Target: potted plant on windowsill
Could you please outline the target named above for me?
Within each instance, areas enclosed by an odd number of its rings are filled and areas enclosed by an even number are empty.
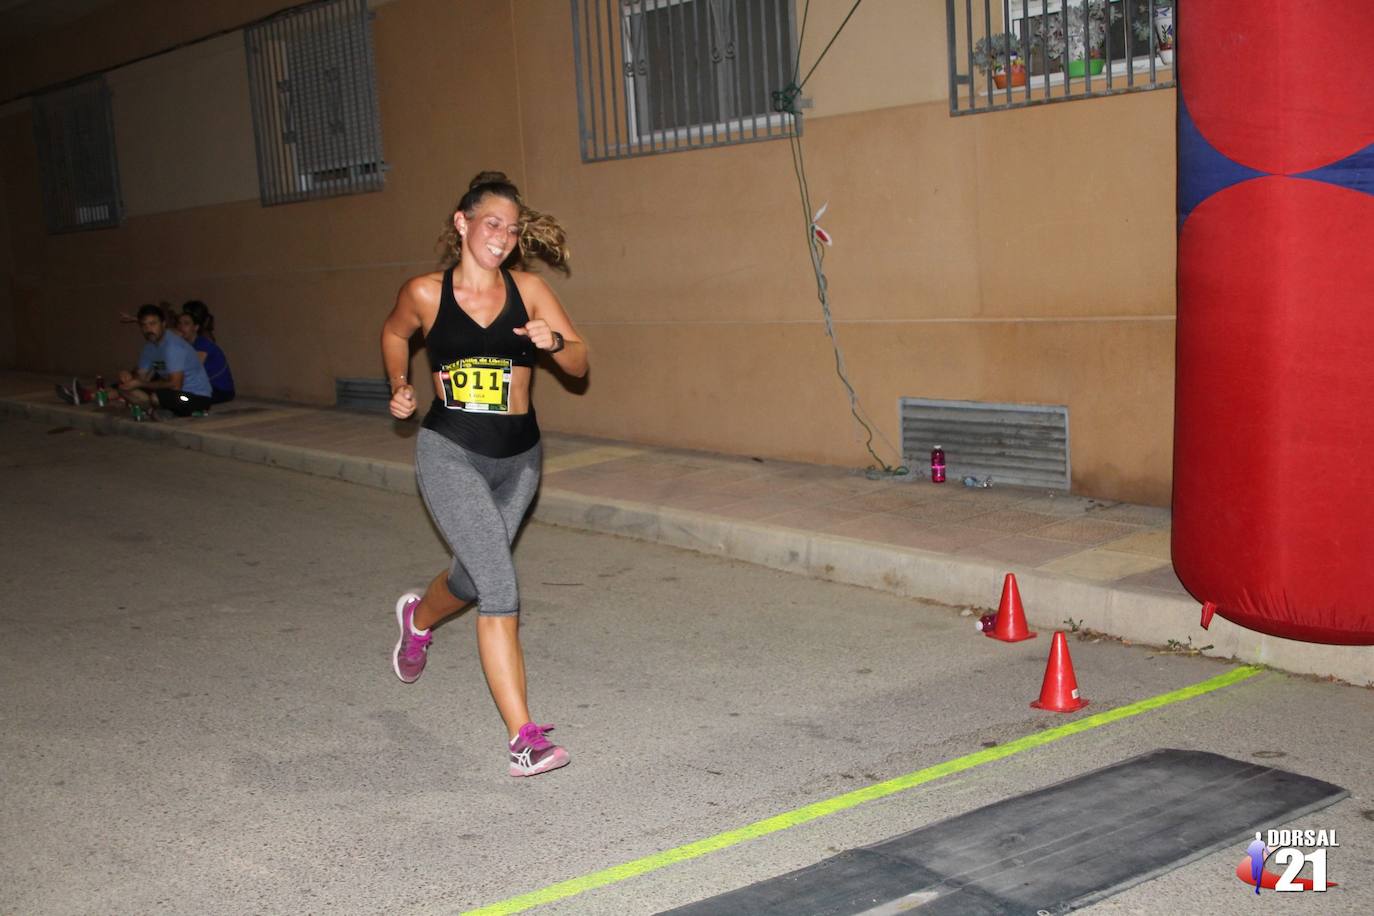
[[[1087,72],[1097,75],[1104,69],[1103,49],[1108,29],[1108,16],[1106,0],[1067,0],[1063,12],[1050,13],[1037,17],[1035,32],[1037,42],[1042,43],[1048,57],[1059,61],[1068,77],[1081,77]]]
[[[973,64],[985,75],[991,74],[995,86],[1000,90],[1009,86],[1023,86],[1026,81],[1026,71],[1020,38],[1010,33],[1003,32],[983,37],[976,42],[973,51]]]
[[[1151,5],[1149,0],[1135,0],[1136,10],[1132,23],[1132,27],[1135,38],[1141,42],[1148,44],[1153,34],[1155,49],[1164,65],[1172,65],[1174,41],[1174,14],[1175,0],[1153,0],[1153,18],[1151,22]]]

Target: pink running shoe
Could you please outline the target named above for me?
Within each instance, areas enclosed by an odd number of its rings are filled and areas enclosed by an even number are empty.
[[[535,775],[567,765],[571,759],[564,748],[553,744],[544,736],[546,732],[553,730],[554,724],[540,725],[530,722],[522,726],[516,738],[511,741],[509,747],[510,759],[509,774],[514,777],[525,777]]]
[[[396,605],[396,615],[400,631],[400,635],[393,652],[393,668],[398,678],[405,683],[412,683],[418,679],[423,672],[427,659],[427,649],[432,639],[430,630],[418,631],[413,627],[413,617],[421,598],[413,593],[406,593],[399,598]]]

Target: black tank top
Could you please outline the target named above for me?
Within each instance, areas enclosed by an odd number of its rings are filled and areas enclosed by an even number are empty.
[[[425,341],[432,368],[436,371],[454,361],[462,358],[483,357],[509,358],[515,366],[533,367],[535,360],[535,348],[529,338],[514,333],[514,329],[524,327],[530,320],[523,300],[509,271],[501,269],[505,290],[505,302],[503,308],[489,326],[484,328],[469,316],[458,304],[452,288],[453,267],[444,272],[440,303],[436,317]]]
[[[440,373],[443,396],[435,399],[422,425],[469,450],[488,457],[503,458],[523,453],[539,442],[540,434],[532,405],[526,414],[508,414],[501,407],[508,406],[511,366],[533,367],[536,349],[528,337],[515,334],[513,329],[525,326],[530,318],[511,273],[501,270],[506,292],[504,307],[485,329],[459,307],[452,288],[453,267],[444,272],[439,307],[425,342],[432,371]]]

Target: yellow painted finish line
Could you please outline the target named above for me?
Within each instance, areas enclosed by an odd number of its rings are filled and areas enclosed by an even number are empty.
[[[1074,721],[821,801],[671,849],[469,911],[467,916],[492,916],[512,914],[664,868],[826,816],[948,776],[1108,724],[1223,688],[1254,676],[1263,669],[1245,665],[1206,681]]]

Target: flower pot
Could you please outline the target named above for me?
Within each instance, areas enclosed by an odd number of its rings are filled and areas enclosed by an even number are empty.
[[[1159,7],[1154,10],[1154,23],[1157,46],[1162,49],[1172,49],[1174,37],[1173,14],[1172,8]]]
[[[1101,58],[1093,58],[1088,61],[1081,59],[1068,61],[1067,70],[1068,77],[1083,77],[1085,74],[1085,69],[1096,75],[1101,74],[1105,66],[1105,60]],[[1090,65],[1085,68],[1085,64]]]
[[[1026,69],[1023,67],[1013,67],[1010,72],[1010,85],[1014,87],[1024,86],[1026,82]],[[1006,89],[1008,85],[1008,74],[1005,72],[998,72],[993,75],[993,80],[997,89]]]
[[[1159,58],[1162,63],[1167,66],[1172,66],[1173,62],[1173,48],[1160,48],[1158,51]]]

